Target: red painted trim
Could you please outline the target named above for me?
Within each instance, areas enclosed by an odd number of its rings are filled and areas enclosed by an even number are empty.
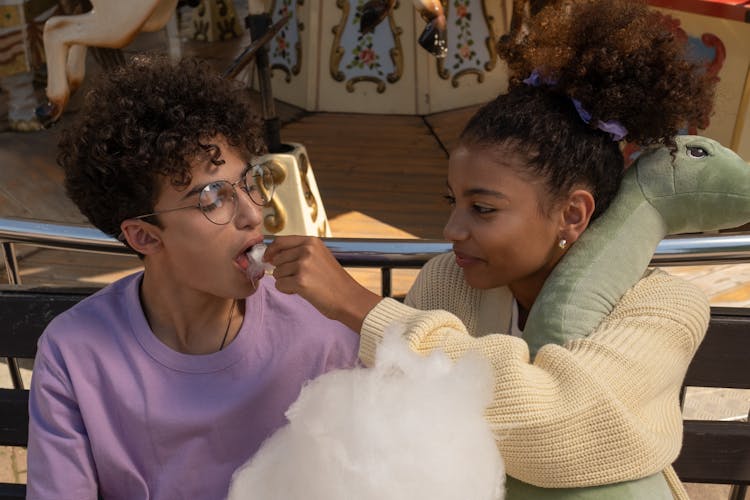
[[[746,0],[648,0],[648,4],[652,6],[688,12],[692,13],[750,23],[750,1]]]

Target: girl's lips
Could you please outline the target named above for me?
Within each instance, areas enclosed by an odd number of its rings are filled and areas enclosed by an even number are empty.
[[[456,263],[459,267],[464,268],[478,263],[482,260],[459,252],[454,251]]]

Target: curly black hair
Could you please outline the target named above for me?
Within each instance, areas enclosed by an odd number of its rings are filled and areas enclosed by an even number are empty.
[[[624,163],[619,144],[608,133],[597,128],[598,121],[617,121],[627,129],[626,140],[644,147],[661,144],[673,147],[675,134],[687,124],[705,128],[712,110],[716,80],[699,64],[687,59],[684,45],[669,28],[660,13],[650,10],[642,0],[567,0],[548,6],[531,19],[527,35],[518,38],[506,37],[498,44],[498,53],[508,64],[510,76],[508,93],[481,108],[469,122],[460,136],[462,143],[487,146],[510,145],[528,157],[530,173],[544,177],[549,193],[555,198],[563,197],[573,186],[586,186],[597,201],[592,221],[607,208],[618,189],[624,172]],[[572,101],[576,99],[591,116],[585,123]],[[542,84],[536,87],[523,82],[536,71]]]
[[[65,186],[68,195],[92,224],[108,235],[118,236],[122,220],[153,211],[162,180],[166,178],[176,187],[187,186],[191,181],[191,160],[202,154],[215,155],[214,147],[206,142],[221,135],[228,144],[249,155],[260,155],[266,152],[260,121],[252,110],[247,91],[236,81],[224,79],[205,61],[189,58],[173,63],[163,55],[135,56],[128,64],[103,75],[86,96],[84,104],[70,127],[63,131],[59,145],[58,162],[65,170]]]

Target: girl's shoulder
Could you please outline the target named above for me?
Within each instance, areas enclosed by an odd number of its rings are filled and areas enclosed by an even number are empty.
[[[704,305],[708,307],[709,303],[706,294],[695,283],[659,268],[648,268],[642,277],[623,297],[623,302],[642,302],[648,300],[654,300],[663,304]]]
[[[607,319],[609,322],[637,318],[648,321],[658,318],[662,321],[682,325],[692,330],[705,332],[710,318],[710,304],[707,296],[696,284],[683,278],[670,274],[662,269],[649,269],[639,281],[629,290],[623,296]]]

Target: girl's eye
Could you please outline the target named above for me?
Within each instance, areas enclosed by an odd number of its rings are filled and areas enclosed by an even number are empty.
[[[473,210],[479,214],[482,215],[492,213],[496,210],[494,208],[476,204],[474,205],[473,206]]]
[[[455,197],[451,195],[444,195],[443,198],[449,206],[454,206],[455,204]]]

